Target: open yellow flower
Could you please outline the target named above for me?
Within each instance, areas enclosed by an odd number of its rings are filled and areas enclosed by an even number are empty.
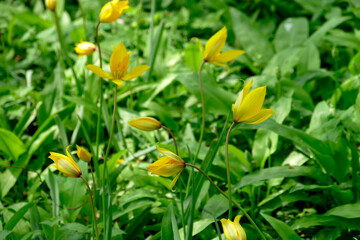
[[[227,240],[246,240],[246,234],[244,230],[239,223],[239,221],[242,216],[241,215],[237,215],[239,216],[236,216],[234,222],[230,221],[232,220],[225,219],[221,219],[222,226]]]
[[[166,177],[168,177],[177,174],[177,175],[173,180],[171,183],[170,187],[173,192],[173,188],[177,181],[182,171],[185,167],[186,166],[184,160],[182,160],[179,156],[164,148],[157,147],[158,151],[165,155],[165,156],[160,158],[155,162],[146,168],[151,172],[151,173]]]
[[[263,104],[266,92],[266,87],[260,87],[253,90],[249,93],[248,92],[252,85],[253,81],[252,79],[243,89],[239,94],[235,104],[232,105],[233,115],[234,122],[238,123],[257,124],[262,122],[268,119],[271,115],[276,113],[271,109],[261,109]]]
[[[52,11],[55,11],[57,4],[57,0],[45,0],[45,4],[48,9]]]
[[[200,49],[203,53],[204,61],[207,62],[217,65],[225,67],[229,72],[230,68],[226,65],[224,63],[231,61],[243,54],[246,52],[242,50],[231,50],[220,53],[221,51],[224,47],[227,37],[227,29],[224,25],[224,27],[211,37],[207,42],[205,46],[205,50],[204,50],[202,45],[198,38],[194,38],[192,39],[196,39],[199,45]]]
[[[93,53],[97,49],[95,44],[85,41],[81,41],[83,42],[77,43],[75,45],[75,51],[79,56],[89,55]]]
[[[160,122],[154,118],[148,117],[141,117],[141,118],[130,120],[132,121],[128,121],[129,124],[134,127],[141,130],[146,131],[152,131],[160,129],[162,125],[161,122]]]
[[[110,74],[103,70],[99,67],[92,64],[85,66],[90,70],[102,78],[109,79],[115,79],[112,81],[120,87],[123,85],[123,81],[127,81],[135,78],[139,76],[151,67],[147,65],[143,65],[137,66],[127,73],[129,67],[130,61],[130,53],[126,49],[123,43],[121,41],[115,49],[113,46],[113,52],[110,58],[110,64],[111,74]]]
[[[92,157],[91,153],[89,152],[83,147],[76,145],[77,149],[77,155],[79,158],[80,159],[84,161],[85,162],[90,162]]]
[[[67,156],[58,153],[52,152],[50,152],[50,154],[49,158],[55,162],[49,166],[53,166],[66,175],[70,177],[77,178],[81,176],[82,174],[81,170],[74,160],[72,158],[69,152],[68,151],[69,145],[66,149]]]
[[[100,22],[105,23],[110,23],[115,21],[122,15],[123,11],[129,9],[130,7],[128,6],[129,2],[130,1],[125,1],[113,0],[107,3],[103,6],[99,15]]]

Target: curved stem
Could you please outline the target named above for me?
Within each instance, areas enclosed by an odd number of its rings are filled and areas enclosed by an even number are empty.
[[[172,138],[174,142],[176,152],[177,156],[179,153],[178,152],[178,148],[176,140],[174,136],[174,135],[170,129],[163,125],[160,126],[165,129],[167,131],[168,131]]]
[[[99,58],[100,62],[100,68],[102,68],[102,56],[101,52],[102,53],[100,44],[99,39],[98,33],[99,27],[101,22],[99,21],[96,27],[96,41],[98,45]]]
[[[81,175],[80,176],[86,184],[87,187],[89,191],[91,201],[93,216],[94,223],[96,236],[96,239],[99,239],[99,235],[97,226],[97,222],[95,209],[93,197],[92,192],[88,183],[85,178]]]
[[[265,236],[254,221],[250,216],[245,210],[245,209],[241,207],[241,205],[234,200],[232,200],[233,204],[240,209],[250,222],[255,228],[260,235],[261,235],[262,239],[266,240],[266,238]],[[189,163],[185,163],[186,166],[188,166],[192,167],[196,169],[207,178],[214,187],[224,196],[229,199],[229,196],[217,186],[213,180],[202,170],[198,167],[194,165]]]
[[[73,65],[70,61],[70,59],[65,50],[62,38],[61,28],[60,26],[56,12],[57,11],[52,11],[54,16],[54,19],[58,36],[58,39],[60,44],[61,50],[61,54],[62,54],[64,59],[70,68],[75,79],[76,84],[79,96],[80,95],[82,95],[82,89],[80,83],[80,82],[73,67]]]
[[[199,81],[201,97],[202,105],[202,120],[200,136],[199,140],[199,144],[196,151],[195,158],[194,158],[196,162],[196,160],[198,155],[201,148],[202,141],[203,139],[205,123],[205,101],[203,87],[201,75],[201,73],[204,63],[205,65],[205,61],[204,59],[200,66],[198,74],[199,76]]]
[[[229,195],[229,219],[232,219],[232,196],[231,181],[230,170],[230,166],[228,154],[228,145],[230,133],[235,124],[235,122],[233,122],[228,131],[226,138],[226,158],[227,176],[228,191]]]

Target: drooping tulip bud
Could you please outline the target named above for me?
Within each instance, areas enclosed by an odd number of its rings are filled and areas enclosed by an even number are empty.
[[[141,130],[146,131],[152,131],[160,129],[162,125],[161,122],[160,122],[154,118],[148,117],[141,117],[141,118],[130,120],[132,121],[128,121],[129,124],[134,127]]]
[[[99,15],[100,22],[105,23],[110,23],[115,21],[122,15],[123,11],[130,8],[128,5],[129,3],[129,1],[125,1],[113,0],[107,3],[103,6]]]
[[[48,9],[52,11],[55,11],[57,4],[57,0],[45,0],[45,4]]]
[[[54,161],[54,162],[55,163],[50,165],[55,167],[64,174],[70,177],[77,178],[81,176],[82,174],[81,170],[68,151],[69,145],[66,149],[67,156],[58,153],[52,152],[50,152],[50,154],[49,158]]]
[[[232,220],[225,219],[221,219],[222,226],[227,240],[246,240],[246,234],[244,230],[241,226],[239,222],[241,215],[239,215],[235,217],[234,222],[230,221]]]
[[[95,44],[85,41],[83,41],[80,43],[75,44],[75,51],[79,56],[89,55],[93,53],[97,49]]]
[[[85,162],[90,162],[92,157],[91,153],[89,152],[84,148],[80,146],[76,145],[77,149],[77,155],[79,158],[80,159],[84,161]]]

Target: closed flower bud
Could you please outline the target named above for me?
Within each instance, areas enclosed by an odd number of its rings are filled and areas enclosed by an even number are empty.
[[[83,41],[80,43],[75,44],[75,51],[79,56],[89,55],[93,53],[97,49],[95,45],[93,43],[85,41]]]
[[[57,4],[57,0],[45,0],[45,4],[48,9],[52,11],[55,11]]]
[[[129,3],[129,1],[125,1],[113,0],[104,5],[101,10],[100,15],[99,13],[100,22],[105,23],[110,23],[115,21],[122,15],[123,11],[130,8],[128,5]]]
[[[170,187],[173,192],[173,188],[177,181],[182,171],[185,167],[186,166],[184,160],[179,157],[179,156],[164,148],[161,148],[157,147],[158,151],[165,155],[165,156],[160,158],[155,162],[146,168],[151,172],[151,173],[166,177],[168,177],[177,174],[177,175],[173,180],[171,183]]]
[[[78,158],[84,161],[85,162],[90,162],[92,157],[92,155],[84,148],[80,146],[76,145],[77,149],[77,154]]]
[[[239,221],[241,217],[241,215],[237,215],[239,216],[236,216],[234,222],[230,221],[232,220],[225,219],[221,219],[222,226],[227,240],[246,240],[246,234],[244,230],[239,223]]]
[[[162,125],[159,121],[153,118],[149,117],[141,117],[143,118],[134,119],[128,122],[130,125],[138,129],[145,131],[151,131],[160,129]]]
[[[69,145],[66,149],[67,156],[58,153],[52,152],[50,152],[50,154],[49,158],[55,162],[51,166],[55,167],[64,174],[70,177],[77,178],[81,176],[82,174],[81,170],[72,157],[68,151]]]

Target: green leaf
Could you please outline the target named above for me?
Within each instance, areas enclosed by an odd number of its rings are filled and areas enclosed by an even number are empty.
[[[263,213],[259,213],[265,218],[265,220],[269,222],[270,224],[276,231],[283,240],[296,240],[301,239],[291,228],[290,226],[289,226],[285,223],[277,219]]]
[[[230,8],[230,13],[232,21],[233,30],[237,38],[243,47],[247,55],[258,65],[264,65],[270,60],[274,53],[271,45],[266,37],[252,21],[242,12],[234,8]]]
[[[207,227],[214,222],[214,219],[206,218],[207,219],[202,219],[194,222],[194,224],[192,236],[194,236],[201,232],[202,231]],[[182,240],[184,239],[184,235],[183,228],[182,228],[180,229],[179,230],[180,237]]]
[[[13,160],[16,161],[20,155],[26,151],[25,145],[23,143],[14,133],[8,130],[1,128],[0,129],[0,151],[4,152],[7,155]]]
[[[17,211],[16,212],[11,218],[5,225],[4,230],[12,230],[16,225],[23,217],[27,212],[30,208],[34,206],[34,203],[29,203],[27,204]]]
[[[228,199],[226,198],[222,195],[218,194],[219,195],[215,195],[209,199],[204,207],[202,214],[202,218],[217,218],[227,211],[229,207],[228,203]]]
[[[300,17],[298,18],[288,18],[280,24],[277,30],[274,41],[275,48],[277,52],[278,52],[284,49],[298,46],[302,45],[307,38],[308,38],[309,34],[308,20],[306,18]]]
[[[337,216],[345,218],[360,218],[360,202],[352,204],[347,204],[336,207],[328,211],[325,215],[329,216]]]
[[[179,230],[178,229],[175,217],[173,208],[173,204],[171,203],[168,207],[166,212],[163,218],[161,226],[161,238],[164,239],[169,239],[180,240]]]

